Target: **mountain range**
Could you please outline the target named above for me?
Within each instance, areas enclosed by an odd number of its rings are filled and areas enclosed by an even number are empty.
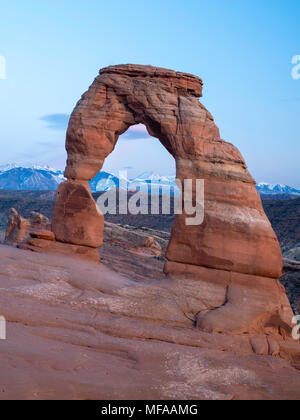
[[[30,167],[19,167],[13,164],[11,165],[6,165],[0,166],[0,189],[5,190],[56,190],[58,186],[64,179],[63,172],[47,167],[34,166]]]
[[[0,165],[0,190],[30,190],[34,191],[49,190],[56,190],[59,184],[65,180],[63,171],[53,169],[48,166],[34,166],[24,167],[14,164]],[[107,191],[114,188],[121,188],[127,186],[128,189],[133,191],[139,189],[143,192],[148,193],[151,185],[152,192],[157,193],[161,192],[164,193],[178,194],[179,191],[175,183],[175,176],[167,176],[156,174],[150,171],[143,173],[135,178],[131,179],[127,179],[121,172],[119,176],[101,170],[90,182],[91,192],[98,192]],[[260,194],[264,196],[279,196],[300,197],[300,191],[287,185],[277,184],[272,184],[261,182],[256,187]]]
[[[256,188],[260,193],[262,195],[283,195],[296,196],[300,196],[300,190],[298,190],[289,186],[282,184],[271,184],[262,182],[258,184],[257,184]]]

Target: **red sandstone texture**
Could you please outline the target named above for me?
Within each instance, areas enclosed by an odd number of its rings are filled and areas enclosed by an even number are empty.
[[[26,222],[15,214],[8,230],[8,236],[23,238],[19,246],[28,251],[0,248],[9,269],[3,271],[0,304],[15,336],[13,343],[7,342],[7,352],[19,346],[18,370],[10,383],[9,362],[3,357],[5,383],[8,395],[36,398],[51,398],[62,392],[62,398],[190,398],[195,399],[260,398],[300,398],[299,373],[300,345],[291,338],[293,314],[284,289],[278,281],[282,271],[282,258],[278,241],[264,212],[260,198],[242,156],[236,148],[222,139],[211,115],[198,100],[202,93],[202,80],[194,76],[148,66],[122,65],[103,69],[90,88],[79,101],[70,119],[66,143],[68,158],[65,174],[68,180],[59,187],[51,228],[55,236],[45,229],[27,231]],[[145,263],[145,258],[160,258],[164,245],[157,235],[140,237],[134,247],[132,239],[127,242],[126,251],[134,261],[132,272],[120,277],[102,266],[53,254],[69,254],[95,261],[99,260],[97,248],[102,245],[103,219],[90,193],[88,182],[101,168],[105,159],[113,150],[119,136],[131,126],[140,123],[145,124],[150,134],[158,138],[176,160],[178,179],[205,179],[205,222],[198,226],[186,226],[184,214],[176,216],[166,254],[165,275],[152,276],[153,265]],[[114,271],[124,266],[120,244],[123,231],[110,226],[106,234],[112,253],[105,257],[114,261]],[[22,275],[26,261],[37,264],[36,273]],[[138,256],[144,258],[138,281],[134,280]],[[37,366],[25,364],[39,350],[41,355]],[[37,340],[26,353],[22,339],[32,343],[32,335]],[[16,388],[18,373],[27,385]],[[17,257],[22,261],[20,270],[13,267]],[[34,258],[28,250],[42,253]],[[46,267],[41,275],[39,265]]]
[[[104,255],[115,270],[126,272],[126,276],[102,265],[63,256],[31,252],[0,245],[0,308],[7,321],[7,340],[0,340],[0,366],[1,388],[0,399],[96,399],[209,399],[300,399],[300,345],[289,336],[279,335],[271,328],[263,334],[259,331],[248,334],[209,333],[196,328],[195,320],[217,304],[222,305],[225,291],[215,275],[202,273],[202,281],[184,277],[171,278],[157,275],[154,282],[153,273],[161,262],[156,259],[134,254],[131,250],[124,254],[128,248],[128,234],[117,228],[114,234],[110,225],[108,235],[112,239],[104,244]],[[129,233],[131,244],[139,245],[143,235]],[[119,246],[111,240],[119,238]],[[239,316],[246,304],[242,303]],[[143,280],[134,280],[142,274]]]
[[[52,227],[57,241],[94,248],[96,248],[102,245],[102,238],[104,222],[104,217],[98,209],[89,188],[88,182],[67,181],[59,186],[57,193],[57,197],[54,210]]]
[[[288,307],[284,290],[278,288],[278,279],[282,273],[282,256],[276,236],[264,212],[259,194],[255,188],[255,183],[248,171],[244,159],[234,146],[220,138],[219,130],[212,116],[198,100],[202,95],[202,80],[196,76],[148,66],[130,65],[120,65],[102,69],[90,88],[81,98],[71,116],[66,139],[68,157],[65,175],[68,179],[59,189],[52,222],[52,228],[58,241],[82,246],[97,247],[102,243],[102,221],[90,192],[87,181],[93,178],[101,168],[105,159],[113,150],[119,136],[134,124],[144,123],[150,135],[158,138],[175,159],[178,178],[182,181],[186,179],[205,179],[205,221],[199,226],[187,226],[185,214],[176,216],[166,256],[168,261],[165,267],[165,273],[193,275],[200,280],[203,272],[210,271],[213,279],[221,277],[224,290],[229,290],[229,299],[225,306],[231,308],[240,305],[240,284],[252,288],[256,293],[249,293],[246,305],[255,309],[228,330],[250,330],[255,323],[265,324],[260,320],[276,316],[278,329],[281,322],[287,323],[292,314]],[[214,311],[199,319],[198,328],[213,330],[225,329],[221,311]],[[267,310],[256,302],[266,300],[265,290],[269,290]],[[257,293],[262,299],[256,299]]]
[[[8,224],[5,236],[5,242],[10,245],[17,245],[22,243],[28,239],[31,232],[35,232],[36,237],[54,240],[55,238],[53,233],[51,232],[43,235],[42,232],[49,232],[51,224],[48,218],[41,214],[36,212],[31,212],[29,219],[25,219],[13,208],[11,208],[10,213]]]
[[[69,242],[69,231],[73,230],[74,226],[64,228],[64,236],[61,233],[63,216],[68,221],[69,206],[73,212],[73,203],[66,203],[66,196],[71,194],[69,184],[75,180],[79,183],[93,178],[101,168],[105,159],[113,150],[120,134],[124,133],[131,125],[142,123],[146,126],[150,134],[158,138],[176,160],[177,179],[205,179],[205,220],[201,226],[185,226],[185,215],[176,217],[167,256],[168,260],[179,263],[195,265],[272,278],[280,278],[282,269],[281,254],[277,239],[265,214],[254,182],[239,151],[234,146],[220,139],[219,131],[211,115],[199,101],[198,97],[202,96],[202,80],[194,76],[149,66],[121,65],[102,69],[92,85],[78,103],[71,117],[67,134],[66,146],[68,154],[68,159],[65,175],[70,180],[61,186],[53,221],[53,229],[58,239]],[[91,242],[80,237],[76,243],[90,246]],[[66,216],[61,215],[61,207],[65,208]]]

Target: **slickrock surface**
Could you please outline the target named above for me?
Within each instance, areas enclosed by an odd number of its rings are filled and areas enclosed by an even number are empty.
[[[198,100],[202,93],[202,80],[195,76],[149,66],[122,65],[102,69],[90,88],[81,98],[71,116],[66,139],[68,158],[65,174],[68,180],[59,186],[53,215],[51,232],[29,232],[29,238],[17,246],[39,253],[39,255],[4,248],[3,280],[5,284],[1,291],[0,307],[4,314],[34,351],[47,340],[46,353],[63,348],[62,364],[56,365],[51,355],[48,362],[40,359],[31,396],[49,395],[59,389],[64,396],[88,395],[92,398],[124,397],[163,398],[264,398],[299,397],[299,344],[291,339],[293,313],[283,286],[279,282],[282,272],[282,257],[278,241],[264,210],[253,180],[239,151],[231,144],[222,139],[211,115]],[[135,240],[119,243],[115,231],[112,238],[107,228],[107,241],[111,248],[116,245],[115,253],[101,255],[102,261],[108,261],[115,274],[107,268],[68,258],[61,254],[77,255],[98,262],[104,222],[91,194],[88,183],[101,168],[105,159],[113,150],[119,136],[131,126],[140,123],[145,124],[149,133],[158,138],[175,159],[178,179],[204,179],[205,199],[203,224],[187,226],[185,213],[176,217],[167,249],[163,275],[154,261],[161,267],[166,244],[153,234],[135,236]],[[63,392],[63,382],[49,388],[49,374],[55,383],[59,375],[56,370],[68,375],[69,382]],[[30,394],[30,377],[25,366],[17,372]],[[18,361],[31,360],[28,353],[25,357],[22,343]],[[119,259],[130,253],[131,269]],[[17,220],[10,232],[22,231]],[[192,199],[201,205],[194,189]],[[138,257],[143,258],[143,264],[134,264]],[[75,362],[71,361],[73,345]],[[35,345],[31,335],[37,336]],[[7,375],[7,384],[13,375]],[[94,366],[99,362],[99,372]]]
[[[144,272],[143,283],[122,275],[102,265],[85,262],[74,258],[30,252],[6,246],[0,246],[0,302],[1,314],[7,318],[7,340],[0,340],[0,399],[7,399],[137,399],[300,399],[300,372],[295,367],[300,368],[299,343],[270,334],[235,335],[206,333],[195,328],[195,316],[214,302],[217,294],[221,304],[223,296],[212,284],[183,279],[161,278],[155,281]],[[147,259],[149,270],[162,262],[155,258],[143,256],[128,251],[127,263],[131,264],[129,257]],[[129,269],[120,262],[124,272]],[[104,247],[107,258],[110,251]],[[135,271],[139,276],[140,265]]]

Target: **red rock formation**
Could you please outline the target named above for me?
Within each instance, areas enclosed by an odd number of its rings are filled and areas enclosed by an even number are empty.
[[[164,271],[172,277],[184,279],[193,278],[204,283],[211,282],[218,291],[206,309],[198,312],[196,319],[197,326],[204,331],[238,333],[260,333],[271,327],[281,334],[289,333],[292,312],[284,291],[277,282],[282,272],[282,259],[279,244],[265,213],[253,180],[240,153],[233,145],[222,140],[212,116],[198,100],[202,93],[202,80],[196,76],[148,66],[122,65],[102,69],[90,88],[81,98],[71,116],[67,133],[66,146],[68,157],[65,175],[68,180],[59,186],[52,222],[52,229],[56,239],[37,236],[31,237],[23,246],[29,249],[50,252],[74,253],[96,261],[98,257],[96,248],[102,245],[103,216],[99,211],[90,192],[88,180],[92,179],[101,168],[105,159],[113,150],[119,136],[131,126],[140,123],[144,124],[151,135],[157,137],[176,160],[177,176],[182,182],[186,179],[204,179],[205,197],[205,208],[204,223],[194,226],[186,225],[186,214],[176,216],[166,256],[168,261]],[[25,222],[14,215],[10,225],[21,225]],[[24,229],[20,227],[19,231],[24,243]]]
[[[121,65],[102,69],[92,85],[78,103],[71,117],[67,134],[66,147],[69,154],[65,174],[68,179],[83,182],[93,178],[101,168],[105,159],[113,150],[120,134],[124,133],[131,125],[140,123],[145,124],[150,134],[158,138],[176,160],[178,179],[205,179],[205,220],[201,226],[185,226],[185,215],[176,217],[167,256],[170,261],[274,278],[280,277],[282,268],[280,248],[277,239],[265,214],[254,182],[239,151],[231,144],[221,140],[218,129],[211,115],[198,100],[202,93],[202,80],[194,76],[149,66]],[[61,231],[63,222],[54,215],[53,229],[58,239],[62,240]],[[61,209],[65,204],[65,195],[58,199],[57,207]],[[75,242],[81,245],[90,245],[90,241],[85,242],[76,235]],[[77,223],[74,219],[74,226],[70,226],[70,230],[75,229]],[[68,227],[64,227],[66,239]],[[67,188],[68,183],[61,188]]]
[[[53,232],[48,230],[41,230],[39,231],[34,231],[30,232],[30,236],[33,238],[42,239],[44,240],[55,241],[55,236]]]
[[[10,209],[10,214],[8,222],[8,224],[5,235],[5,243],[9,244],[10,245],[16,245],[24,240],[27,234],[28,228],[28,221],[21,216],[20,217],[19,213],[13,208]]]
[[[102,246],[102,239],[104,223],[104,218],[98,209],[89,188],[88,182],[68,181],[60,185],[57,192],[57,197],[54,209],[52,226],[55,233],[56,240],[62,242],[71,244],[96,248]]]
[[[10,245],[17,245],[23,242],[29,238],[31,232],[35,232],[36,237],[41,237],[42,232],[49,231],[50,227],[50,223],[49,219],[45,216],[39,213],[35,212],[31,212],[29,219],[23,218],[13,207],[10,211],[10,214],[5,236],[5,242]],[[54,239],[52,231],[50,232],[50,236]],[[49,240],[49,232],[48,234],[48,238]]]
[[[99,263],[99,253],[97,249],[91,247],[76,245],[62,243],[54,240],[50,237],[51,232],[47,232],[47,235],[43,234],[43,237],[37,238],[34,233],[29,234],[32,237],[23,243],[18,245],[18,248],[25,250],[28,250],[41,253],[48,253],[76,257],[90,261],[94,262]],[[48,239],[45,237],[48,236]]]
[[[201,281],[188,278],[177,279],[161,277],[151,278],[152,272],[159,260],[147,258],[148,270],[143,269],[143,281],[136,282],[115,272],[125,267],[118,249],[113,249],[115,264],[113,272],[103,265],[94,265],[78,259],[40,253],[35,254],[10,247],[0,245],[0,302],[1,314],[6,318],[7,340],[1,340],[0,351],[1,390],[0,399],[77,399],[85,400],[138,399],[198,400],[235,399],[300,399],[300,345],[289,336],[285,337],[274,333],[271,328],[266,333],[256,332],[249,334],[231,335],[222,333],[212,334],[195,328],[194,320],[198,312],[204,313],[218,301],[220,305],[224,300],[223,286],[219,285],[215,270],[211,270],[213,282],[208,276]],[[241,293],[238,316],[243,316],[243,310],[247,305]],[[129,265],[133,255],[128,253],[126,260]],[[223,325],[232,315],[224,314]],[[260,290],[253,291],[259,297]]]
[[[222,140],[212,117],[198,100],[202,93],[202,80],[194,76],[148,66],[124,65],[103,69],[77,105],[71,117],[67,135],[68,160],[65,173],[68,180],[59,187],[51,231],[43,223],[43,216],[36,216],[29,223],[13,211],[6,237],[26,250],[39,251],[38,255],[0,245],[0,297],[1,315],[5,316],[10,339],[0,345],[0,366],[2,381],[2,398],[42,399],[46,398],[99,399],[115,398],[120,399],[300,399],[300,344],[291,338],[292,311],[284,290],[277,279],[281,276],[282,259],[278,242],[264,211],[253,180],[239,151],[232,145]],[[102,243],[103,219],[94,202],[87,183],[101,168],[105,159],[113,150],[119,136],[132,125],[144,123],[150,134],[158,138],[175,159],[178,179],[205,179],[205,222],[198,226],[186,226],[185,215],[177,215],[168,248],[165,270],[169,277],[155,275],[160,259],[141,256],[143,264],[137,260],[137,249],[159,252],[165,244],[155,235],[124,233],[122,228],[109,226],[106,235],[111,241],[110,254],[106,253],[106,260],[113,260],[114,273],[106,267],[47,253],[73,255],[95,261],[99,260],[98,248]]]
[[[67,133],[66,146],[68,157],[65,175],[68,179],[60,188],[55,208],[52,227],[57,240],[83,246],[98,246],[101,242],[102,219],[96,209],[88,190],[87,181],[93,178],[101,168],[105,159],[113,150],[120,135],[133,125],[143,123],[151,136],[157,137],[175,159],[178,177],[182,182],[186,179],[205,179],[205,221],[199,226],[186,226],[186,214],[176,216],[167,253],[168,262],[164,272],[174,275],[189,276],[193,274],[199,281],[204,273],[210,272],[209,276],[222,279],[223,286],[228,292],[228,301],[222,303],[222,308],[210,312],[199,316],[197,323],[203,330],[249,331],[255,324],[265,328],[266,318],[278,314],[277,326],[292,315],[289,305],[281,305],[286,293],[279,289],[277,280],[282,274],[282,259],[279,244],[265,213],[253,180],[239,151],[231,144],[221,139],[212,116],[198,100],[202,95],[202,80],[196,76],[148,66],[130,65],[120,65],[102,69],[90,88],[81,98],[71,116]],[[236,320],[224,326],[223,313]],[[252,290],[245,302],[241,303],[246,287]],[[245,306],[245,317],[239,317],[241,306]],[[268,299],[267,312],[262,306]],[[229,316],[231,308],[238,309]],[[269,299],[266,294],[267,290],[271,290]]]
[[[145,243],[145,247],[152,251],[156,256],[161,256],[162,250],[162,249],[159,243],[152,237],[148,237]]]
[[[94,247],[75,245],[68,243],[56,242],[54,233],[50,230],[51,226],[49,219],[40,213],[32,212],[29,219],[23,218],[16,210],[12,208],[5,236],[5,244],[16,246],[20,249],[43,253],[48,253],[78,257],[84,259],[99,263],[99,251]],[[100,224],[96,227],[95,231],[101,232],[100,238],[102,237],[103,221],[103,216],[100,214]],[[89,199],[90,191],[88,197]]]

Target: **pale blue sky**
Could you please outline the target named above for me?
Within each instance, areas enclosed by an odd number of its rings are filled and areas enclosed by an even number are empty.
[[[239,147],[257,181],[280,182],[300,188],[299,158],[300,154],[299,130],[300,126],[300,80],[291,78],[292,57],[300,53],[300,0],[184,0],[153,0],[149,1],[125,0],[104,1],[100,0],[51,0],[12,0],[1,3],[0,26],[0,55],[5,56],[7,65],[7,80],[0,80],[0,130],[1,152],[0,163],[48,164],[63,169],[65,159],[64,144],[66,115],[70,114],[76,102],[92,82],[101,67],[113,64],[129,63],[150,64],[195,74],[203,78],[205,84],[202,102],[212,112],[224,138]],[[120,142],[104,168],[115,171],[124,166],[134,166],[138,172],[152,169],[163,174],[171,174],[175,164],[156,139],[132,139],[128,136]]]

